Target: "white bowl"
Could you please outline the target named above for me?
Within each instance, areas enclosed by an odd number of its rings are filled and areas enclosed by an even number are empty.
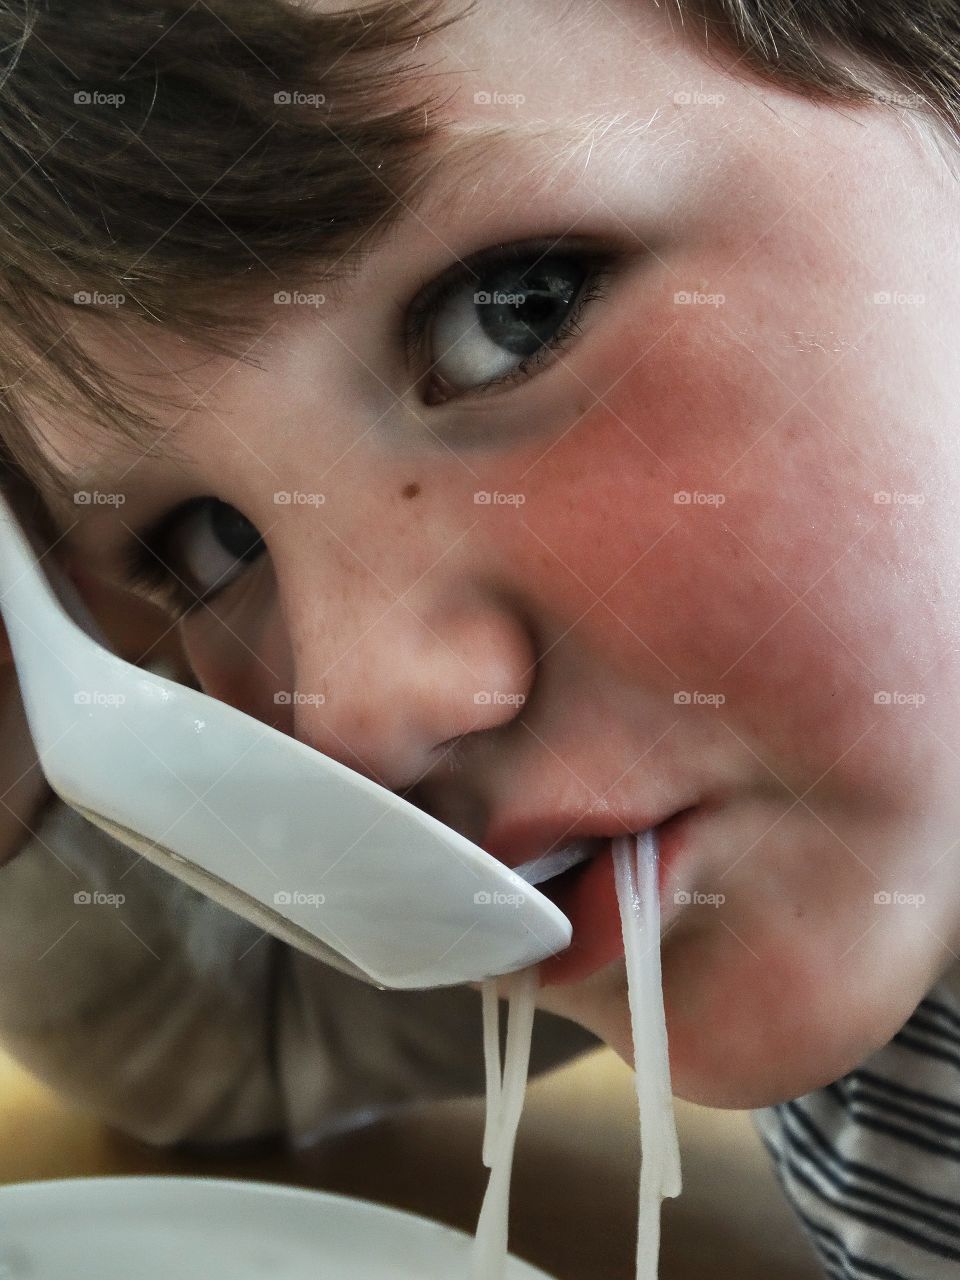
[[[0,1280],[462,1280],[469,1280],[471,1236],[421,1217],[358,1199],[277,1185],[221,1179],[154,1177],[84,1178],[0,1186]],[[512,1257],[506,1271],[507,1280],[551,1280],[545,1274]]]

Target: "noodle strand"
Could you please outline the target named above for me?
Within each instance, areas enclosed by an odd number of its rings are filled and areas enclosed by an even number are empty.
[[[498,1124],[501,1103],[502,1069],[500,1053],[499,1006],[496,981],[487,981],[482,984],[482,999],[484,1055],[486,1083],[486,1110],[482,1156],[483,1163],[488,1169],[492,1167],[494,1141]]]
[[[650,1024],[651,1051],[650,1062],[651,1074],[659,1096],[659,1115],[665,1145],[661,1196],[672,1198],[678,1196],[682,1189],[679,1149],[672,1093],[663,992],[661,959],[658,854],[654,831],[649,830],[636,835],[636,856],[639,899],[650,955],[649,963],[644,969],[644,998],[651,1013]]]
[[[538,975],[536,968],[529,968],[507,977],[509,1000],[504,1074],[494,1107],[488,1104],[487,1127],[484,1138],[485,1161],[491,1169],[477,1226],[472,1255],[473,1280],[503,1280],[507,1257],[510,1179],[516,1134],[523,1107],[528,1073]],[[484,983],[484,992],[493,988],[492,1015],[490,999],[484,1000],[485,1046],[493,1039],[489,1031],[496,1019],[496,983]],[[499,1065],[499,1042],[498,1038],[496,1058]],[[491,1063],[492,1052],[486,1060]]]
[[[653,829],[631,837],[620,837],[611,842],[625,956],[634,1058],[634,1077],[639,1109],[641,1144],[636,1261],[636,1280],[657,1280],[662,1198],[681,1194],[680,1158],[672,1095],[661,971],[658,851]],[[496,979],[481,984],[487,1095],[482,1161],[490,1170],[471,1254],[472,1280],[503,1280],[508,1254],[509,1193],[514,1146],[526,1090],[538,978],[536,967],[504,978],[509,1001],[505,1055],[501,1063],[499,1006]]]
[[[638,1225],[636,1267],[637,1280],[656,1280],[658,1268],[661,1199],[681,1193],[679,1154],[673,1110],[660,967],[659,900],[656,844],[652,830],[637,835],[635,842],[628,836],[613,841],[613,856],[627,968],[628,990],[634,1051],[635,1081],[639,1106],[642,1152],[638,1200]]]

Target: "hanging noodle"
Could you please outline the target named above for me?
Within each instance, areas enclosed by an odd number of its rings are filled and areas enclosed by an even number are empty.
[[[620,837],[613,842],[613,855],[625,950],[642,1149],[639,1191],[636,1280],[656,1280],[658,1266],[661,1198],[680,1195],[681,1183],[679,1152],[672,1101],[660,958],[658,862],[654,833],[649,830],[634,837]]]
[[[503,1280],[507,1256],[510,1179],[515,1139],[524,1100],[528,1071],[538,974],[534,967],[507,977],[509,1000],[505,1062],[502,1083],[500,1077],[499,1024],[495,981],[483,983],[484,1040],[487,1071],[487,1122],[484,1136],[483,1157],[490,1173],[477,1227],[472,1256],[472,1280]]]
[[[484,1166],[491,1169],[493,1158],[493,1144],[498,1124],[501,1104],[502,1078],[499,1032],[499,1006],[496,981],[485,981],[482,987],[482,1003],[484,1038],[484,1053],[486,1084],[486,1110],[482,1157]]]
[[[653,830],[614,840],[612,850],[625,953],[642,1149],[638,1202],[636,1280],[656,1280],[658,1269],[661,1199],[681,1194],[680,1160],[672,1099],[660,960],[660,920],[657,847]],[[488,980],[482,987],[487,1102],[482,1160],[490,1172],[472,1250],[472,1280],[504,1280],[507,1257],[510,1178],[515,1140],[526,1089],[538,975],[534,968],[507,977],[509,1003],[505,1060],[501,1077],[497,982]]]

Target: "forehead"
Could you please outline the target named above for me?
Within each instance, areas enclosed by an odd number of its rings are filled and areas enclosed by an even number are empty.
[[[457,91],[448,104],[451,120],[462,127],[476,127],[495,122],[524,128],[536,121],[574,121],[586,114],[615,118],[626,111],[632,116],[647,102],[657,105],[676,76],[697,66],[697,56],[677,39],[663,10],[649,0],[549,4],[546,21],[543,0],[481,0],[470,12],[429,40],[430,54],[438,58],[437,73]]]
[[[623,113],[635,113],[647,102],[659,104],[670,87],[683,88],[683,76],[710,74],[697,52],[682,36],[682,29],[656,0],[577,0],[573,3],[546,0],[449,0],[444,12],[455,21],[410,49],[404,61],[419,69],[443,102],[443,113],[454,127],[478,129],[495,124],[528,129],[534,122],[576,121],[581,116],[614,118]],[[330,14],[343,10],[343,5],[332,0],[309,0],[311,9]],[[714,50],[714,61],[720,65],[734,59]]]

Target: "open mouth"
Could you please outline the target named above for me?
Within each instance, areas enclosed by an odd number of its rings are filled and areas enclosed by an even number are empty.
[[[544,985],[569,982],[585,976],[602,965],[623,955],[623,944],[619,907],[617,899],[611,835],[578,838],[539,855],[513,868],[515,873],[551,900],[569,919],[574,930],[570,947],[543,962],[541,966],[541,980]],[[689,820],[699,806],[690,806],[674,813],[655,825],[660,863],[660,891],[662,896],[664,867],[678,857],[685,843]]]
[[[612,840],[608,837],[587,837],[578,839],[532,859],[514,869],[515,873],[542,893],[569,917],[569,908],[576,895],[577,887],[588,871],[599,862],[608,861],[612,871]]]
[[[555,888],[555,882],[570,875],[609,846],[609,839],[602,837],[590,837],[576,840],[547,853],[542,854],[514,868],[514,872],[529,884],[536,886],[549,897],[551,888]]]

